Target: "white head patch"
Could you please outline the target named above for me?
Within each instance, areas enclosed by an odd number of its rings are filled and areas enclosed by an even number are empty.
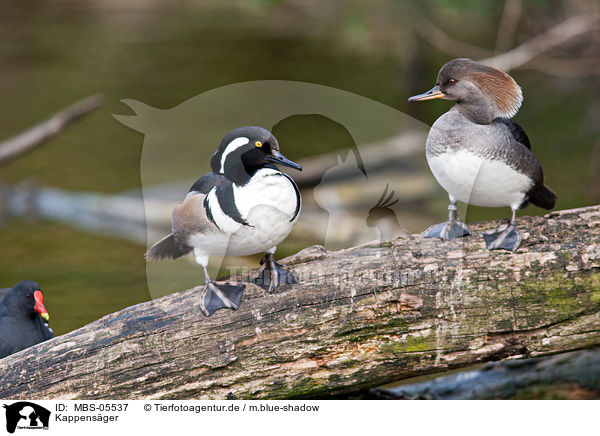
[[[222,154],[221,161],[220,172],[224,174],[224,166],[227,156],[232,152],[249,142],[249,139],[245,137],[238,137],[229,143],[226,147]]]

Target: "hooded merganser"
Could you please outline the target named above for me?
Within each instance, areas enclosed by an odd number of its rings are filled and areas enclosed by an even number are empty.
[[[301,206],[301,198],[298,187],[290,177],[277,169],[273,164],[278,164],[301,170],[301,166],[285,158],[280,152],[277,140],[269,131],[259,127],[248,126],[235,129],[227,134],[210,160],[211,171],[196,181],[182,203],[175,208],[172,215],[172,233],[151,247],[145,255],[147,260],[175,259],[193,251],[196,262],[203,267],[206,285],[201,290],[200,307],[207,317],[220,308],[238,309],[245,285],[226,282],[217,282],[209,278],[207,267],[210,256],[215,254],[242,256],[265,252],[255,283],[271,293],[280,283],[296,283],[292,272],[284,269],[273,259],[277,245],[287,237],[298,218]]]
[[[457,102],[452,108],[436,120],[429,133],[426,144],[426,155],[428,163],[436,179],[448,193],[450,200],[448,221],[428,228],[424,233],[426,237],[438,237],[445,240],[470,234],[468,227],[457,219],[457,200],[472,205],[488,207],[511,206],[512,216],[509,224],[493,232],[484,233],[487,248],[515,251],[521,243],[521,237],[514,225],[516,210],[525,207],[529,202],[546,209],[553,209],[557,197],[544,183],[542,168],[538,159],[532,151],[528,137],[520,126],[511,119],[517,112],[523,100],[521,89],[511,76],[499,70],[465,58],[451,60],[440,69],[435,86],[425,93],[411,97],[408,101],[420,101],[441,98]]]
[[[1,294],[6,294],[0,303],[0,358],[4,357],[54,337],[52,330],[47,325],[49,315],[43,303],[43,297],[40,285],[34,281],[24,280]]]

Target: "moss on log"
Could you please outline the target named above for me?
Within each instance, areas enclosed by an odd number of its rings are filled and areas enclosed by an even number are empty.
[[[496,222],[472,225],[473,236],[444,243],[413,235],[386,242],[369,244],[331,253],[318,246],[309,248],[283,261],[295,271],[300,284],[286,287],[271,295],[249,284],[239,311],[222,310],[206,319],[197,307],[198,293],[191,289],[124,309],[77,330],[0,360],[0,398],[50,399],[55,398],[117,398],[191,399],[324,397],[378,386],[395,380],[510,357],[530,357],[600,345],[600,206],[556,212],[542,217],[521,217],[516,222],[525,239],[516,254],[501,251],[487,252],[480,232],[500,225]]]

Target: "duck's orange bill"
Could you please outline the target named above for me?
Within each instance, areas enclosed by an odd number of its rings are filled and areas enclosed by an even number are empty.
[[[34,294],[35,305],[34,310],[39,313],[42,318],[47,321],[49,320],[49,315],[43,303],[43,295],[41,291],[37,290],[35,290],[33,296]]]
[[[413,96],[408,99],[409,102],[419,101],[432,100],[430,99],[444,98],[446,95],[441,91],[440,90],[438,86],[436,85],[430,90],[422,94],[417,95]]]

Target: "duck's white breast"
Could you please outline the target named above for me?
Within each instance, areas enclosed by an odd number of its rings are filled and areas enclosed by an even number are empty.
[[[296,193],[296,189],[291,180],[281,172],[269,168],[265,168],[258,171],[250,180],[246,185],[240,186],[234,185],[233,190],[236,205],[241,215],[249,224],[254,225],[258,223],[252,220],[271,221],[276,221],[281,220],[281,214],[288,215],[288,220],[297,219],[296,212],[299,206],[299,197]],[[253,208],[265,207],[262,213],[250,215]],[[274,214],[269,212],[269,208],[275,208],[280,213]]]
[[[502,161],[483,159],[470,151],[462,149],[463,150],[452,150],[433,156],[427,155],[427,161],[432,171],[439,184],[450,194],[463,203],[479,206],[490,207],[510,206],[516,208],[522,203],[533,182],[530,178],[514,169]]]
[[[195,248],[196,256],[216,254],[239,255],[248,255],[263,252],[277,245],[286,238],[291,231],[298,216],[301,200],[292,181],[282,173],[272,169],[260,169],[246,185],[241,186],[233,185],[233,192],[235,204],[241,216],[248,225],[243,225],[226,216],[219,207],[211,208],[213,216],[222,232],[207,234],[199,233],[190,236],[188,243]],[[218,204],[215,196],[213,204]]]
[[[300,198],[292,181],[281,172],[266,168],[258,171],[245,186],[234,186],[233,190],[236,205],[242,217],[250,225],[241,227],[232,234],[227,254],[240,255],[250,254],[264,251],[277,245],[290,233],[299,214]]]

